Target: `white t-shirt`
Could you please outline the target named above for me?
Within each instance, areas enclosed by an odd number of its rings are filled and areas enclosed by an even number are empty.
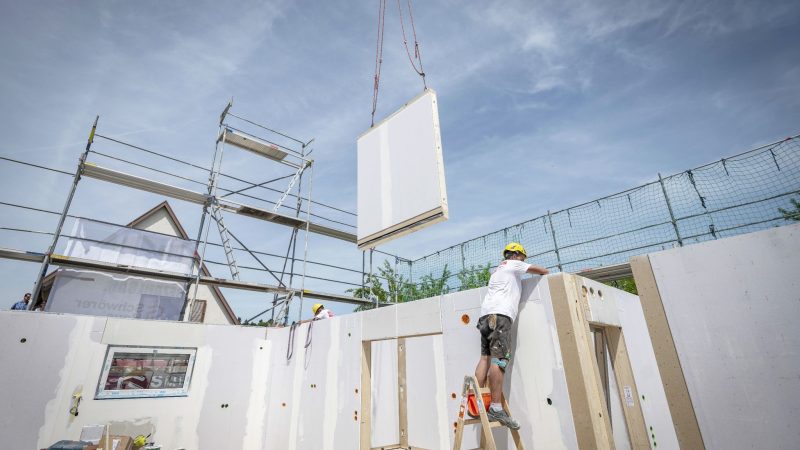
[[[491,276],[489,281],[487,294],[481,306],[481,316],[489,314],[501,314],[509,317],[513,321],[515,320],[518,312],[519,303],[521,299],[521,276],[525,273],[531,265],[521,261],[513,260],[505,260],[497,267]]]
[[[326,309],[322,309],[315,317],[315,319],[326,319],[331,318],[335,315],[332,312]]]

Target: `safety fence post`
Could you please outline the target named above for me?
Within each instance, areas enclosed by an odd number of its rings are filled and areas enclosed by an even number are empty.
[[[548,210],[547,215],[549,224],[554,247],[554,249],[557,261],[557,266],[560,272],[564,271],[563,270],[559,251],[556,237],[555,230],[553,225],[551,212],[552,211]]]
[[[660,184],[668,210],[670,217],[671,222],[676,235],[677,241],[679,246],[683,246],[682,238],[681,238],[678,226],[677,225],[677,221],[675,217],[669,197],[667,193],[663,179],[660,173],[658,175]]]

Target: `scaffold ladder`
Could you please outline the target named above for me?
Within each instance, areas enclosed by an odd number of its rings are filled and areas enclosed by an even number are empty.
[[[456,424],[454,443],[453,450],[460,450],[462,442],[463,434],[465,425],[476,424],[481,424],[481,444],[480,449],[489,450],[495,450],[497,449],[492,432],[492,428],[504,426],[501,423],[496,421],[490,422],[488,417],[485,403],[482,395],[490,393],[489,388],[480,388],[475,376],[465,375],[462,391],[462,399]],[[474,398],[477,408],[477,412],[480,418],[470,419],[464,417],[467,410],[470,397]],[[518,430],[510,429],[516,450],[524,450],[524,446],[521,440]],[[510,415],[510,410],[504,396],[502,397],[502,406],[504,411]]]
[[[212,202],[210,206],[211,215],[217,224],[222,244],[227,262],[231,271],[232,279],[236,280],[240,279],[238,266],[235,260],[234,251],[230,243],[230,235],[226,226],[225,225],[220,207],[216,202]]]

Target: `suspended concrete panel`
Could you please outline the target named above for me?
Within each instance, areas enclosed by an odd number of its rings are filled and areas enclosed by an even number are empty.
[[[358,248],[370,248],[448,218],[447,200],[436,94],[428,89],[358,138]]]

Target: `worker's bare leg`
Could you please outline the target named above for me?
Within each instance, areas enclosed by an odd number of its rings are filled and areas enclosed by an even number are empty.
[[[489,373],[490,367],[490,355],[481,355],[480,359],[477,366],[475,370],[475,376],[477,380],[479,387],[485,387]]]
[[[502,369],[495,364],[490,364],[488,375],[491,394],[491,402],[494,404],[500,404],[502,400],[504,373]]]
[[[496,358],[492,360],[489,371],[489,383],[491,394],[491,403],[488,414],[490,420],[497,420],[502,424],[513,430],[520,429],[519,423],[510,416],[502,407],[503,386],[504,372],[503,368],[507,365],[508,360]]]

